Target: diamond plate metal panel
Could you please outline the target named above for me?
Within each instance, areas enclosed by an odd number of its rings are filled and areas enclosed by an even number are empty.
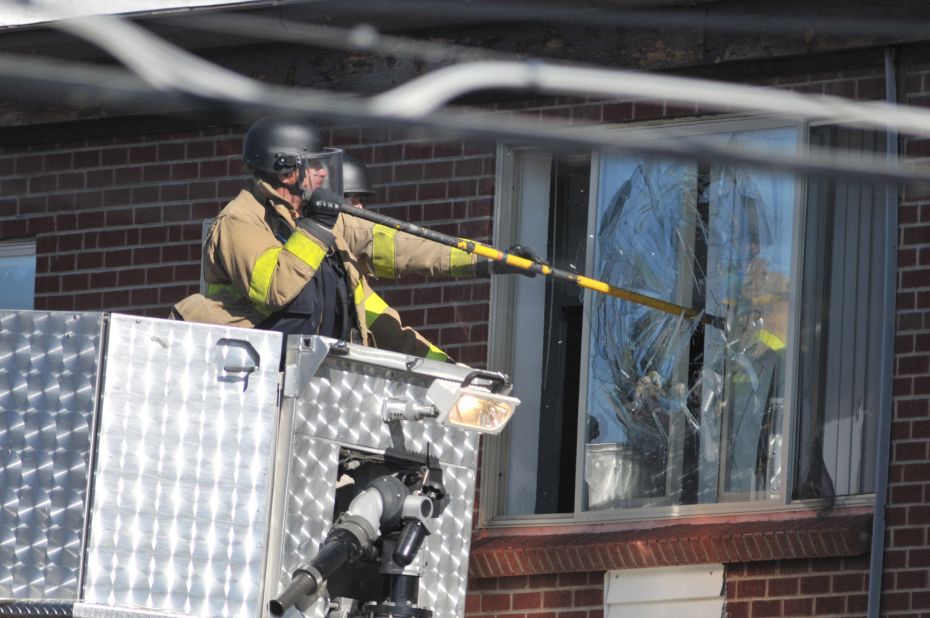
[[[451,501],[439,520],[438,532],[430,535],[421,551],[427,562],[421,579],[419,603],[433,610],[434,617],[461,618],[464,614],[475,488],[476,470],[457,466],[442,466],[444,481]]]
[[[297,415],[296,432],[336,441],[342,444],[384,451],[387,447],[404,448],[411,452],[425,454],[428,443],[430,454],[445,463],[476,468],[478,439],[475,434],[459,428],[447,427],[430,420],[402,423],[403,435],[392,435],[390,426],[382,421],[382,405],[387,398],[426,403],[426,391],[434,379],[426,375],[398,372],[329,355],[306,385],[297,400]]]
[[[33,601],[19,601],[8,603],[0,603],[0,616],[7,618],[48,618],[52,617],[71,618],[73,615],[73,603],[61,602]]]
[[[84,598],[90,604],[140,608],[204,616],[258,617],[271,481],[273,439],[277,409],[281,336],[275,333],[115,315],[111,319],[99,440]]]
[[[99,350],[104,314],[26,311],[1,311],[0,316],[0,599],[74,599],[78,598],[81,551],[85,518],[92,425],[97,392]]]
[[[122,607],[116,608],[109,606],[79,602],[73,605],[72,613],[74,618],[187,618],[187,614],[177,614],[160,611],[156,611],[141,609],[130,609]]]
[[[429,536],[419,554],[424,566],[420,584],[420,604],[433,610],[435,618],[461,618],[464,608],[477,461],[478,435],[456,428],[443,426],[432,420],[387,424],[382,421],[382,405],[387,398],[424,403],[426,392],[434,377],[420,367],[417,372],[399,370],[328,352],[321,338],[312,338],[299,351],[291,339],[285,372],[289,375],[302,376],[296,398],[285,396],[284,407],[292,409],[294,417],[290,450],[293,454],[285,485],[277,488],[285,493],[285,528],[280,539],[270,539],[281,548],[280,565],[268,564],[279,573],[278,591],[288,584],[295,568],[307,562],[322,542],[332,521],[339,451],[341,447],[379,453],[392,449],[422,454],[428,452],[439,459],[450,502],[438,522],[438,532]],[[376,356],[390,365],[406,366],[405,356],[379,351]],[[323,618],[325,605],[319,601],[303,614],[309,618]],[[288,615],[299,616],[293,608]]]
[[[317,440],[301,435],[295,435],[292,461],[289,476],[293,483],[289,490],[285,520],[281,577],[285,584],[290,581],[290,574],[307,559],[300,550],[309,547],[319,547],[331,525],[337,480],[339,444],[322,440]]]

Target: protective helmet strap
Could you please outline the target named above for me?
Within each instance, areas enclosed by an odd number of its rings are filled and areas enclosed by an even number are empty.
[[[304,203],[309,202],[312,189],[303,188],[307,172],[307,166],[303,164],[303,160],[298,158],[297,166],[298,174],[296,186],[289,186],[288,188],[294,196],[299,195]]]
[[[274,187],[280,187],[284,188],[294,196],[301,196],[302,199],[307,200],[309,195],[307,191],[302,188],[304,179],[306,176],[306,167],[300,157],[296,157],[293,161],[287,161],[294,164],[294,169],[298,172],[297,177],[295,182],[291,183],[284,182],[277,173],[265,172],[260,172],[260,177]],[[283,159],[284,155],[279,154],[278,157]]]

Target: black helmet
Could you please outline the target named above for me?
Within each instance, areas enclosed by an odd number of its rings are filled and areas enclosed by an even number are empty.
[[[288,171],[296,166],[294,157],[311,158],[322,155],[324,151],[320,132],[312,122],[297,116],[276,115],[262,118],[255,122],[248,130],[245,136],[243,146],[243,161],[255,170],[278,173]]]
[[[358,195],[375,195],[368,174],[366,166],[347,154],[343,152],[342,171],[343,193],[345,196]]]
[[[244,138],[242,160],[255,171],[266,174],[282,174],[297,169],[303,170],[310,162],[322,164],[329,170],[327,184],[330,189],[340,194],[341,182],[341,150],[332,148],[324,148],[320,132],[312,122],[305,118],[293,115],[272,115],[257,120],[247,131]]]

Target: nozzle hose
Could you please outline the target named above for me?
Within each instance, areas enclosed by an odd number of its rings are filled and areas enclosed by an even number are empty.
[[[295,574],[291,582],[282,594],[269,602],[269,610],[272,615],[280,617],[292,606],[305,597],[315,594],[318,588],[318,584],[316,580],[313,576],[306,572],[301,571]]]

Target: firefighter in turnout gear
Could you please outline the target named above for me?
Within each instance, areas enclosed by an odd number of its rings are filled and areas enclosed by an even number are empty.
[[[342,174],[343,188],[343,195],[352,205],[364,208],[370,198],[375,195],[366,166],[349,155],[343,152]]]
[[[253,172],[249,185],[221,211],[213,223],[203,246],[202,266],[208,293],[191,295],[173,306],[172,317],[188,321],[276,330],[289,334],[320,334],[399,352],[439,360],[448,360],[447,354],[401,322],[400,315],[372,290],[367,277],[394,278],[410,273],[432,276],[476,276],[475,255],[339,213],[336,202],[341,199],[341,150],[324,148],[317,128],[305,119],[286,116],[270,116],[255,122],[244,137],[243,159]]]

